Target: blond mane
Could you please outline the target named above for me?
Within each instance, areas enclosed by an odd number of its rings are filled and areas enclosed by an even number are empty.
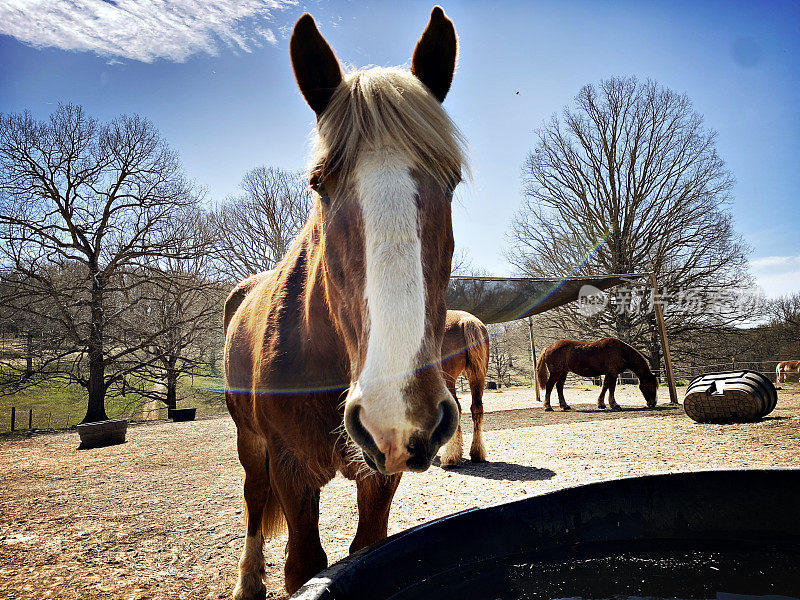
[[[457,181],[467,169],[464,138],[434,96],[417,77],[406,71],[396,68],[373,67],[348,73],[335,91],[329,104],[318,120],[316,146],[310,165],[310,172],[324,178],[327,173],[337,172],[346,177],[352,173],[362,152],[385,148],[402,154],[413,168],[432,177],[443,185]]]

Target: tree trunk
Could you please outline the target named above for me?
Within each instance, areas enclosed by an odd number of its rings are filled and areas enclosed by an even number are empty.
[[[82,423],[109,420],[104,405],[106,389],[104,356],[103,349],[103,331],[104,323],[103,300],[103,292],[104,284],[102,275],[95,270],[92,282],[91,307],[91,326],[90,342],[88,346],[89,372],[88,395],[88,409]]]
[[[212,344],[209,353],[209,360],[210,372],[212,376],[216,376],[220,374],[219,373],[217,366],[216,349],[214,344]]]
[[[173,409],[177,408],[177,392],[178,372],[175,366],[175,360],[170,358],[166,372],[166,398],[165,402],[170,414]]]
[[[26,365],[24,376],[25,380],[33,375],[33,333],[30,329],[27,332]]]

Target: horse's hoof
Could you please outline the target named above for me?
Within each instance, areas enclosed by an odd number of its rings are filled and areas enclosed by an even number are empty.
[[[610,408],[614,411],[621,411],[623,410],[621,406],[617,405],[614,405]]]
[[[605,410],[606,408],[606,406],[604,405],[596,407],[601,410]]]
[[[543,409],[547,412],[552,412],[553,410],[553,408],[548,406]]]
[[[484,450],[479,451],[470,451],[470,458],[471,462],[475,463],[486,462],[487,458]]]
[[[461,460],[456,458],[446,457],[447,458],[442,458],[441,463],[441,468],[456,468],[461,464]]]
[[[245,575],[241,575],[233,594],[233,600],[265,600],[266,596],[266,588],[260,575],[255,573],[250,573]]]
[[[563,405],[565,406],[561,407],[563,411],[567,411],[571,410],[571,407],[567,405]]]

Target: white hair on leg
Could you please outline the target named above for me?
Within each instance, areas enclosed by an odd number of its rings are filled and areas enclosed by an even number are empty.
[[[482,423],[475,423],[473,430],[473,436],[470,451],[470,459],[476,462],[481,462],[485,461],[487,456],[484,444],[482,432]]]
[[[461,463],[463,454],[463,434],[459,418],[459,423],[456,432],[447,443],[445,446],[441,461],[442,466],[456,466]]]
[[[234,600],[247,600],[262,597],[266,590],[263,580],[265,573],[265,565],[263,553],[263,538],[260,531],[256,536],[246,536],[244,548],[239,563],[239,574],[237,583],[233,593]]]

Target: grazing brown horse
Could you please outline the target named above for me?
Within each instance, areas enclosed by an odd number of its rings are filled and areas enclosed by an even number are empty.
[[[544,409],[551,412],[550,398],[551,392],[555,384],[562,410],[570,410],[564,398],[563,387],[568,373],[572,372],[585,377],[596,377],[604,374],[603,387],[597,401],[598,408],[605,409],[604,399],[605,393],[609,391],[609,407],[613,410],[621,410],[614,397],[617,376],[627,369],[633,371],[641,381],[639,386],[648,406],[652,408],[656,405],[658,383],[643,355],[631,346],[616,338],[607,337],[593,342],[585,342],[573,340],[560,340],[547,347],[542,354],[537,365],[537,376],[540,387],[546,389],[544,404]]]
[[[470,457],[473,462],[481,462],[486,460],[486,453],[482,436],[483,408],[482,399],[489,359],[488,331],[483,323],[476,317],[468,312],[448,310],[442,347],[442,369],[447,386],[458,403],[455,384],[460,374],[465,373],[469,382],[472,397],[471,412],[473,423],[473,435],[470,450]],[[463,438],[460,420],[455,434],[445,446],[441,462],[442,466],[454,466],[461,463]]]
[[[246,534],[234,599],[265,598],[263,538],[277,533],[285,521],[289,530],[285,567],[285,585],[290,594],[328,564],[318,531],[320,489],[339,472],[356,481],[359,519],[352,552],[386,537],[389,508],[403,470],[426,471],[439,448],[454,434],[460,414],[439,367],[446,314],[445,300],[453,249],[451,198],[465,164],[462,138],[440,105],[451,86],[458,43],[452,21],[436,6],[413,54],[410,72],[392,68],[375,68],[343,74],[338,60],[307,13],[297,21],[290,42],[291,63],[302,94],[317,116],[317,147],[310,166],[310,185],[317,193],[307,221],[288,252],[274,270],[246,280],[231,293],[225,307],[225,369],[227,406],[237,426],[238,454],[245,473]]]
[[[778,364],[776,368],[776,382],[790,382],[792,378],[796,378],[800,383],[800,361],[783,361]]]

